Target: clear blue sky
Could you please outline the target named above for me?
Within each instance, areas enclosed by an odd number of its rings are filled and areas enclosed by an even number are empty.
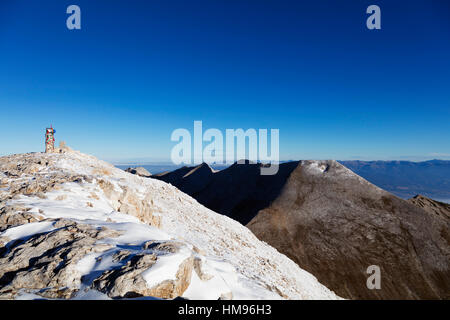
[[[157,161],[168,160],[174,143],[169,140],[175,128],[193,129],[193,120],[202,120],[204,128],[280,128],[280,153],[282,159],[450,159],[450,0],[401,1],[355,0],[290,1],[196,0],[184,1],[66,0],[0,0],[0,155],[44,150],[44,129],[51,124],[57,129],[56,137],[74,148],[107,160],[124,161],[139,159]],[[66,7],[71,4],[80,5],[82,14],[82,30],[71,31],[66,28]],[[366,7],[372,3],[381,6],[382,29],[371,31],[366,28]]]

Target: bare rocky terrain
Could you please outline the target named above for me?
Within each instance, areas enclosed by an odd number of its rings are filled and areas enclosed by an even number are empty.
[[[421,208],[431,214],[435,214],[438,216],[448,219],[450,219],[450,204],[445,203],[431,199],[421,195],[416,195],[415,197],[408,199],[408,203],[409,202]]]
[[[353,299],[448,299],[450,291],[450,242],[448,209],[445,205],[423,198],[403,200],[375,186],[335,161],[299,161],[281,164],[278,174],[274,176],[260,176],[258,164],[235,165],[216,173],[211,173],[206,180],[199,176],[196,186],[190,194],[208,208],[233,218],[245,225],[260,239],[270,244],[289,257],[302,268],[312,273],[323,283],[342,297]],[[369,275],[365,272],[370,265],[378,265],[381,270],[381,290],[369,290],[365,284]],[[195,181],[195,171],[188,168],[178,175],[174,170],[170,181],[186,192],[190,190],[184,171],[194,171],[188,178]]]

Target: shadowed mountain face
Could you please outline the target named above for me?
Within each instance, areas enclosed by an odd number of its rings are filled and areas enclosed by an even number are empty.
[[[375,186],[335,161],[301,161],[281,164],[278,174],[273,176],[260,176],[259,164],[236,164],[220,172],[198,175],[200,182],[196,178],[198,169],[188,168],[175,174],[157,177],[173,184],[194,197],[201,203],[215,211],[226,215],[245,224],[259,239],[268,243],[289,257],[301,267],[315,275],[319,281],[343,297],[357,299],[413,299],[450,298],[450,240],[448,216],[436,213],[397,197]],[[381,290],[369,290],[366,284],[369,275],[365,272],[370,265],[379,265],[381,272]],[[193,180],[196,188],[191,187]]]
[[[192,196],[199,202],[212,210],[228,216],[236,220],[245,225],[257,214],[259,210],[268,206],[280,193],[288,177],[298,164],[298,162],[281,163],[277,175],[260,175],[261,164],[258,164],[246,162],[246,164],[234,164],[226,169],[216,172],[213,171],[208,165],[204,163],[196,167],[184,167],[169,173],[158,175],[153,177],[172,184],[184,192]]]
[[[178,169],[171,172],[167,172],[163,173],[153,176],[153,178],[164,181],[171,184],[175,186],[182,191],[190,195],[194,194],[203,189],[211,180],[213,176],[214,171],[210,166],[203,162],[201,165],[193,167],[183,167]]]

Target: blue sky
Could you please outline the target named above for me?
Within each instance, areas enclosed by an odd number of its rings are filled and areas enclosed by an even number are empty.
[[[193,130],[193,120],[203,120],[203,128],[278,128],[280,132],[280,155],[282,159],[450,159],[450,2],[445,0],[403,1],[336,0],[332,1],[234,1],[198,0],[186,1],[65,0],[49,1],[1,0],[0,5],[0,155],[44,150],[44,129],[51,124],[56,128],[56,139],[65,141],[74,148],[110,161],[166,161],[175,143],[170,141],[171,132],[178,127]],[[373,3],[381,7],[382,30],[367,30],[365,9]],[[73,31],[66,28],[66,8],[71,4],[80,5],[82,29]]]

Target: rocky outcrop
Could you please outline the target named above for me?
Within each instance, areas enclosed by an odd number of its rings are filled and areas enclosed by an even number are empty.
[[[0,208],[0,232],[4,231],[11,227],[22,225],[28,223],[40,221],[42,220],[42,217],[29,212],[30,208],[20,207],[22,206],[4,206]]]
[[[138,197],[135,193],[127,187],[123,186],[118,190],[109,182],[102,179],[99,179],[98,184],[104,193],[111,202],[111,204],[116,211],[132,215],[149,224],[156,227],[160,227],[161,223],[161,217],[155,208],[152,202],[152,198],[150,194],[142,199]]]
[[[96,289],[107,294],[113,298],[129,298],[145,296],[152,296],[167,299],[175,298],[182,295],[189,285],[193,268],[194,257],[190,257],[183,261],[178,268],[175,279],[167,279],[150,288],[144,278],[143,273],[151,268],[157,261],[159,255],[170,254],[176,252],[181,244],[168,243],[167,245],[163,243],[153,243],[152,247],[144,245],[144,249],[153,249],[151,253],[135,254],[120,252],[114,257],[121,262],[126,262],[121,267],[111,270],[105,271],[101,276],[94,280],[92,286]]]
[[[130,167],[125,170],[126,172],[137,175],[143,177],[150,177],[151,175],[151,173],[143,167],[136,167],[132,168]]]
[[[421,195],[416,195],[415,197],[408,199],[408,203],[409,202],[421,208],[431,214],[435,214],[440,217],[447,219],[450,219],[450,204],[445,203],[434,200]]]
[[[59,148],[58,147],[55,151],[59,153],[71,153],[75,151],[68,146],[66,144],[64,141],[60,141]]]
[[[96,241],[108,237],[117,237],[121,233],[105,228],[94,228],[88,225],[76,223],[72,221],[58,218],[54,223],[54,231],[36,234],[24,239],[20,239],[6,245],[0,255],[0,298],[12,298],[21,290],[33,291],[38,290],[40,295],[49,298],[69,298],[78,291],[81,281],[81,276],[75,265],[88,253],[95,252],[104,252],[112,247],[106,244],[97,244]]]
[[[3,175],[2,184],[6,191],[0,192],[0,202],[15,198],[20,195],[45,197],[45,193],[59,188],[61,184],[69,182],[92,182],[92,178],[85,175],[52,170],[51,168],[55,165],[55,156],[51,154],[39,154],[38,158],[36,154],[25,154],[2,157],[2,161],[0,161],[0,171]]]
[[[148,242],[143,245],[143,251],[139,253],[121,249],[109,244],[99,242],[99,240],[112,237],[118,237],[121,233],[104,227],[98,228],[64,219],[55,219],[53,223],[53,231],[36,234],[28,238],[10,242],[6,246],[4,242],[0,247],[0,299],[11,298],[17,295],[19,291],[34,292],[41,296],[48,298],[71,298],[78,292],[82,282],[91,283],[90,287],[106,294],[112,298],[133,298],[143,296],[150,296],[169,299],[181,296],[190,284],[191,274],[194,269],[194,256],[187,257],[179,266],[175,278],[164,280],[154,286],[149,287],[142,274],[156,264],[159,257],[177,253],[185,245],[177,242]],[[103,253],[109,250],[115,252],[112,256],[113,262],[120,264],[118,267],[104,271],[101,275],[92,280],[82,276],[77,266],[80,260],[88,254],[97,253]],[[195,271],[202,275],[201,267],[196,267]]]

